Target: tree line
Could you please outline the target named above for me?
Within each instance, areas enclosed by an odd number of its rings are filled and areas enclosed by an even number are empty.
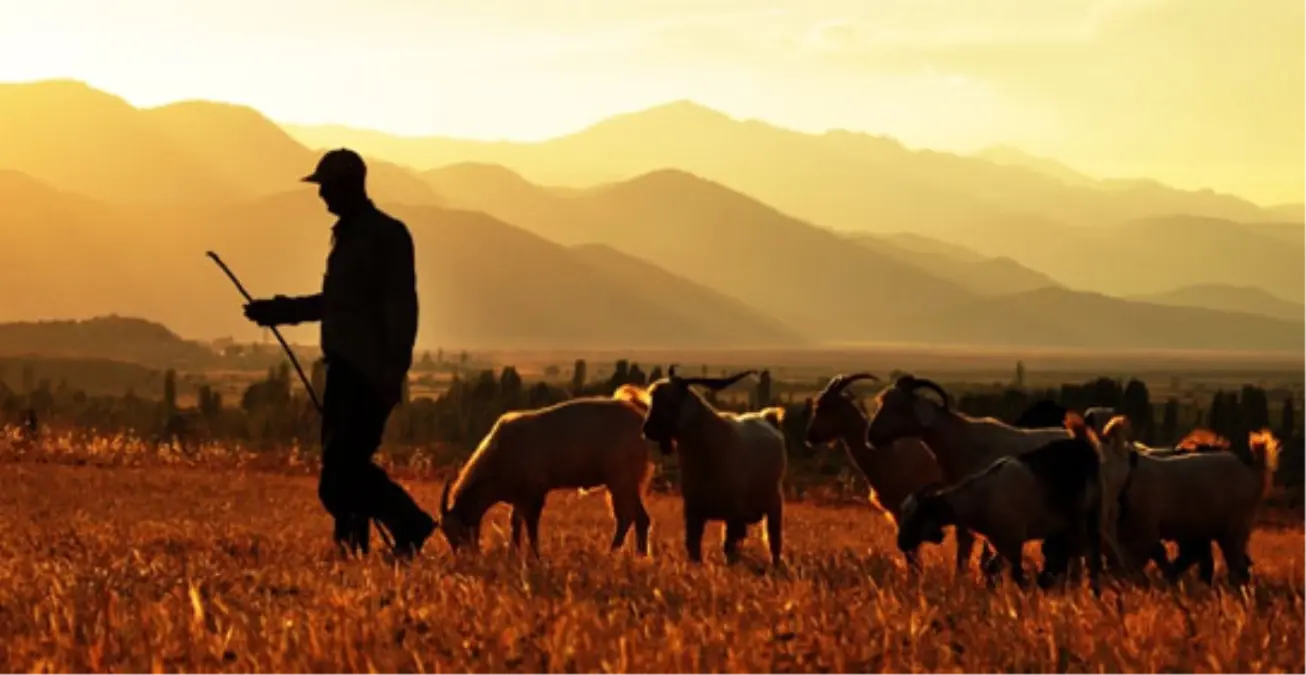
[[[208,384],[199,386],[194,406],[179,406],[175,371],[165,372],[161,401],[142,397],[130,390],[120,395],[93,395],[29,376],[18,389],[0,382],[0,413],[7,424],[29,424],[33,416],[39,424],[108,433],[127,432],[185,446],[188,442],[232,440],[257,448],[279,447],[292,442],[313,450],[318,445],[319,419],[307,398],[297,387],[289,363],[282,363],[245,388],[237,400],[228,401]],[[1046,399],[1076,410],[1105,405],[1128,417],[1139,440],[1153,446],[1173,445],[1195,427],[1207,427],[1237,445],[1245,444],[1250,431],[1270,427],[1285,443],[1280,482],[1299,483],[1303,472],[1299,412],[1290,393],[1277,392],[1277,412],[1269,391],[1254,385],[1215,392],[1208,402],[1172,397],[1154,402],[1146,384],[1139,379],[1119,380],[1105,377],[1043,389],[1022,386],[1019,368],[1016,382],[1006,385],[944,384],[954,396],[956,408],[970,415],[992,416],[1012,423],[1033,404]],[[464,460],[503,412],[543,407],[579,396],[608,396],[621,384],[645,385],[664,376],[662,366],[643,367],[629,360],[618,360],[607,377],[591,380],[586,360],[574,362],[570,380],[526,382],[514,366],[465,373],[456,367],[445,389],[435,397],[412,398],[406,389],[387,426],[386,445],[394,453],[421,446],[450,463]],[[765,371],[761,376],[721,394],[705,393],[717,408],[739,412],[775,405],[786,408],[786,430],[795,469],[816,474],[836,474],[848,469],[841,453],[813,453],[802,444],[811,397],[825,382],[777,382]],[[319,393],[325,383],[325,368],[320,360],[314,363],[310,380]]]

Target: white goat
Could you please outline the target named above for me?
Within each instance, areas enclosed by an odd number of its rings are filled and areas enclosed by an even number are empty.
[[[453,549],[466,545],[477,549],[482,516],[492,506],[503,501],[512,505],[512,542],[519,548],[524,525],[533,554],[538,556],[538,525],[547,495],[552,490],[606,488],[615,522],[612,550],[620,550],[633,524],[635,530],[637,554],[648,555],[650,519],[642,500],[654,471],[651,444],[640,434],[647,405],[637,388],[621,387],[610,397],[582,397],[531,411],[515,411],[502,414],[461,470],[457,479],[446,483],[441,497],[440,528]]]
[[[719,391],[756,372],[748,371],[724,378],[681,378],[671,366],[667,377],[652,384],[647,391],[649,406],[643,427],[643,437],[658,443],[665,450],[673,444],[680,460],[686,548],[690,560],[701,563],[701,541],[707,520],[725,521],[724,553],[729,563],[739,559],[739,544],[747,536],[747,527],[766,518],[766,535],[773,564],[781,564],[783,504],[782,480],[786,469],[785,439],[780,427],[784,410],[778,407],[740,415],[716,410],[690,387],[696,385]]]
[[[1025,585],[1022,552],[1024,542],[1036,539],[1060,541],[1066,554],[1055,561],[1049,559],[1047,573],[1060,564],[1053,574],[1040,575],[1041,586],[1063,573],[1070,554],[1087,551],[1092,591],[1100,595],[1101,560],[1101,525],[1100,452],[1094,432],[1077,416],[1066,423],[1072,436],[1065,436],[1019,455],[1003,457],[952,486],[934,490],[926,489],[906,499],[897,544],[902,551],[915,550],[923,541],[938,543],[943,539],[943,527],[968,528],[983,534],[1011,566],[1011,578],[1018,584]]]

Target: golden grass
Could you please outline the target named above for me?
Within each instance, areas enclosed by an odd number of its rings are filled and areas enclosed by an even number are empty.
[[[759,527],[751,528],[744,565],[726,568],[719,549],[720,525],[709,526],[707,564],[696,568],[685,561],[678,499],[653,496],[654,558],[606,552],[611,526],[603,496],[559,493],[551,498],[541,525],[543,560],[527,563],[506,548],[506,510],[500,506],[489,517],[482,556],[453,556],[438,535],[410,568],[394,569],[375,553],[366,561],[340,561],[328,544],[329,521],[317,503],[313,478],[243,470],[43,464],[8,454],[0,474],[0,670],[13,671],[755,671],[912,671],[1303,672],[1303,530],[1258,530],[1253,540],[1256,582],[1245,594],[1203,587],[1107,590],[1099,602],[1085,588],[1062,592],[1021,592],[1005,582],[993,591],[950,571],[951,544],[927,549],[925,577],[910,581],[898,561],[889,524],[869,509],[790,504],[785,528],[788,569],[768,570]],[[439,482],[409,483],[420,503],[435,508]]]

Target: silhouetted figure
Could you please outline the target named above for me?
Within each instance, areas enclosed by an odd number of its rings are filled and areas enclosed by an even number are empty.
[[[388,416],[398,401],[412,360],[418,313],[412,238],[405,224],[378,210],[365,191],[366,166],[361,158],[351,150],[338,149],[325,153],[314,172],[302,180],[319,185],[319,195],[330,212],[340,217],[333,227],[332,242],[321,294],[257,300],[245,306],[245,315],[261,326],[321,321],[321,345],[326,371],[322,426],[323,465],[319,483],[319,498],[335,520],[334,538],[344,549],[367,553],[371,518],[381,522],[394,536],[395,555],[406,557],[416,554],[435,528],[434,520],[371,459],[380,444]]]

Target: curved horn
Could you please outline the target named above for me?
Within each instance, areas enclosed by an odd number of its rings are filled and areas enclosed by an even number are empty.
[[[826,393],[840,393],[853,383],[857,381],[864,380],[878,381],[881,379],[869,372],[861,372],[852,374],[842,374],[835,377],[827,384]]]
[[[683,378],[682,382],[687,385],[697,385],[705,387],[714,391],[720,391],[751,375],[757,374],[756,370],[747,370],[728,377],[716,378],[701,377],[699,378]]]
[[[450,512],[450,508],[448,502],[451,488],[455,479],[451,479],[445,483],[441,498],[440,506],[442,519],[446,518]]]
[[[913,378],[910,388],[913,391],[923,388],[933,391],[941,397],[943,406],[946,409],[950,408],[950,398],[946,391],[938,384],[931,380],[922,378]]]

